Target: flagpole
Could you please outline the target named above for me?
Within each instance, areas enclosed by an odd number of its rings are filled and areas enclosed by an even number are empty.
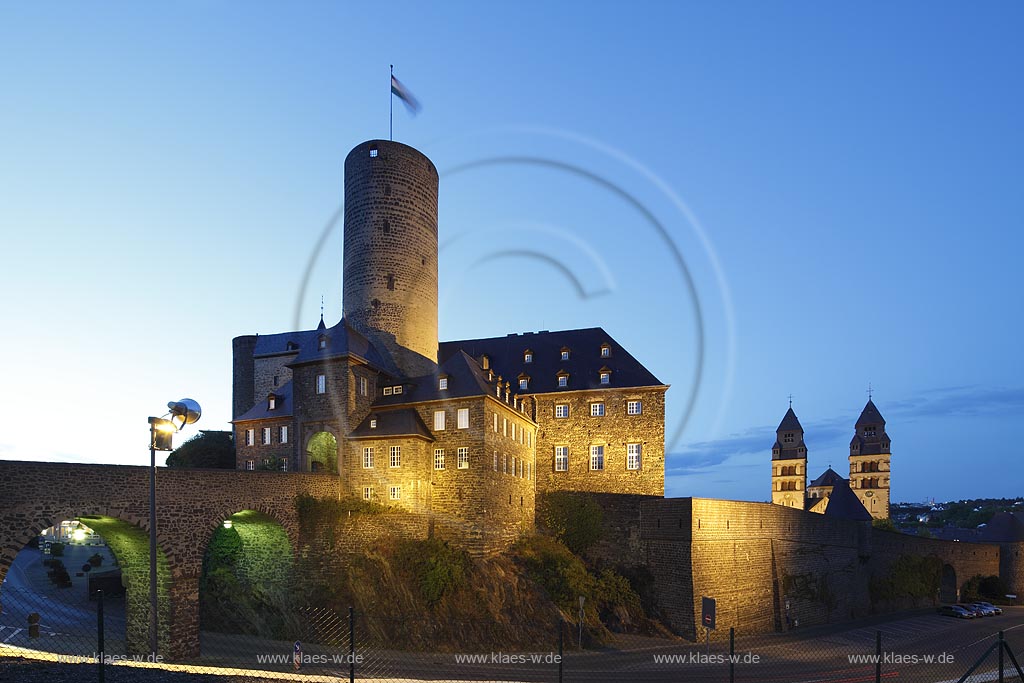
[[[392,91],[393,75],[393,64],[390,65],[391,73],[391,80],[389,80],[389,100],[390,104],[389,119],[389,140],[393,142],[393,102],[394,96]]]

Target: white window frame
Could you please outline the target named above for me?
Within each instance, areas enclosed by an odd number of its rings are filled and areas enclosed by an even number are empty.
[[[533,353],[531,352],[525,352],[524,355],[524,363],[532,363],[533,361]]]
[[[469,408],[459,408],[457,411],[457,429],[469,429]]]
[[[363,487],[363,500],[370,501],[373,497],[373,487],[365,486],[367,487]]]
[[[368,395],[368,378],[360,376],[358,379],[358,386],[360,395],[364,397]]]
[[[398,395],[403,393],[404,390],[402,385],[398,385],[394,386],[393,391],[394,395]]]
[[[600,385],[610,385],[610,380],[611,372],[600,372]]]
[[[507,437],[508,435],[508,422],[507,418],[502,417],[502,422],[503,436]]]
[[[554,471],[559,472],[564,472],[568,471],[568,454],[569,450],[568,446],[555,446],[554,451]]]
[[[272,396],[271,396],[269,397],[268,398],[268,410],[272,411],[276,409],[276,397]]]
[[[503,474],[508,474],[508,458],[507,454],[502,454],[502,470]]]
[[[568,379],[569,375],[558,375],[558,386],[563,388],[567,387]]]
[[[570,351],[568,350],[563,350],[560,354],[560,359],[563,361],[568,361],[570,356]]]
[[[444,410],[434,411],[434,431],[444,431],[445,429],[446,416]]]
[[[590,471],[599,471],[604,470],[604,445],[590,445]]]
[[[443,448],[434,449],[434,470],[445,470],[445,451]]]
[[[326,374],[318,374],[316,377],[316,394],[326,394]]]
[[[642,415],[642,400],[628,400],[627,403],[627,415]]]
[[[389,500],[401,500],[401,486],[391,486],[389,489]]]
[[[627,453],[626,470],[640,470],[642,466],[642,443],[627,443]]]
[[[268,445],[272,444],[272,427],[263,427],[261,430],[261,437],[263,445]]]
[[[288,458],[282,458],[280,461],[279,470],[285,472],[289,471],[289,462]]]
[[[555,412],[554,417],[560,419],[569,417],[569,404],[555,404]]]
[[[383,388],[383,394],[384,396],[388,396],[392,395],[393,391],[392,387],[388,386]]]
[[[513,421],[511,424],[511,438],[514,442],[515,441],[517,437],[517,424]]]
[[[249,459],[245,461],[245,470],[248,471],[255,471],[255,460]]]
[[[610,357],[610,346],[606,345],[603,345],[600,350],[600,355],[602,358],[606,358]]]
[[[279,442],[282,444],[287,444],[289,441],[289,429],[288,425],[281,425],[279,432]]]
[[[374,463],[375,449],[371,446],[363,447],[362,454],[362,464],[364,469],[370,469],[374,468]]]
[[[516,456],[512,456],[511,461],[511,472],[512,476],[516,476],[517,468],[517,458]]]
[[[251,446],[255,445],[255,429],[247,429],[245,432],[245,446]]]
[[[457,451],[457,469],[469,469],[469,447],[459,447]]]
[[[377,419],[375,418],[371,418],[370,421],[369,425],[370,429],[376,429],[377,427]]]
[[[397,468],[401,467],[401,445],[394,445],[390,447],[390,453],[389,464],[390,468]]]
[[[441,377],[443,378],[439,378],[439,390],[447,390],[448,388],[448,378],[446,377]]]
[[[590,415],[593,417],[601,417],[605,416],[605,404],[602,402],[595,402],[590,404]]]
[[[494,433],[498,433],[498,415],[496,411],[494,414],[493,412],[493,429]]]
[[[498,470],[498,452],[494,450],[493,455],[493,469],[496,473]]]
[[[529,382],[529,378],[519,378],[519,387],[520,391],[524,391],[528,390]]]

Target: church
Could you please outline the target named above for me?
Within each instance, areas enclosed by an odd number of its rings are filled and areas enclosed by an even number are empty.
[[[438,174],[432,162],[418,150],[394,141],[374,140],[357,145],[346,158],[344,195],[343,314],[338,322],[290,332],[236,337],[233,341],[233,417],[238,469],[337,473],[342,494],[430,515],[452,525],[481,529],[507,539],[532,526],[537,495],[560,490],[664,496],[666,386],[602,328],[515,333],[500,337],[439,342],[438,332]]]
[[[890,475],[891,441],[885,429],[886,422],[870,397],[856,422],[849,448],[849,479],[843,478],[829,466],[819,477],[807,484],[807,448],[804,438],[804,431],[791,405],[776,431],[777,438],[772,448],[772,503],[789,507],[797,507],[812,512],[851,519],[888,519],[890,514]]]

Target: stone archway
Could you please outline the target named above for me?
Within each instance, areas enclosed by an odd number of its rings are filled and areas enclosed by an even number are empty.
[[[261,511],[248,509],[226,516],[211,533],[204,555],[202,572],[199,583],[199,614],[201,631],[250,635],[278,640],[292,637],[287,631],[287,618],[294,586],[294,560],[293,543],[285,526],[274,516]]]
[[[307,440],[306,451],[306,460],[310,472],[338,474],[338,442],[336,436],[328,431],[318,431]]]

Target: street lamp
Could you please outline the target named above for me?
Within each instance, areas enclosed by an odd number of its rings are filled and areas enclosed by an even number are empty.
[[[172,435],[186,425],[196,423],[201,415],[201,408],[197,402],[191,399],[186,398],[179,401],[167,403],[169,412],[162,417],[148,417],[151,429],[150,452],[151,457],[149,483],[150,559],[150,583],[149,587],[150,607],[149,639],[152,658],[155,663],[157,654],[158,610],[157,583],[157,542],[156,499],[156,451],[173,451]]]

